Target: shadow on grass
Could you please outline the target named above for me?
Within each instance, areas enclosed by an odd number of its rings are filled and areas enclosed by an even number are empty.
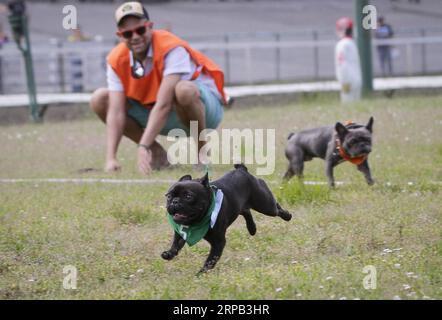
[[[309,204],[310,205],[324,205],[328,203],[332,202],[330,188],[326,185],[305,185],[298,180],[294,179],[288,182],[283,183],[275,193],[278,202],[286,203],[293,206]]]
[[[137,225],[142,224],[160,222],[156,217],[157,215],[153,212],[145,208],[141,208],[119,207],[113,207],[108,213],[115,218],[122,224],[128,225],[131,224]]]

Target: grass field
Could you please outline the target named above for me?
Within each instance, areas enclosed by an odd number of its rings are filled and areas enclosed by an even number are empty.
[[[207,256],[209,247],[204,241],[191,248],[186,246],[173,261],[163,261],[159,254],[169,247],[172,232],[166,218],[164,194],[169,183],[138,184],[70,183],[61,184],[42,182],[0,183],[0,299],[7,299],[349,299],[442,299],[442,96],[418,96],[388,100],[380,98],[350,106],[341,106],[334,97],[295,100],[291,105],[274,104],[226,111],[223,128],[276,128],[277,154],[275,174],[264,177],[282,204],[295,215],[289,223],[254,213],[258,231],[253,238],[247,232],[244,220],[240,217],[228,231],[226,248],[220,261],[214,270],[200,277],[195,276]],[[122,141],[119,154],[124,170],[117,174],[94,172],[79,174],[78,170],[85,167],[102,168],[105,148],[105,127],[91,116],[87,119],[70,122],[0,127],[0,178],[60,178],[177,179],[186,173],[201,174],[186,166],[155,173],[148,177],[141,177],[136,170],[135,146],[127,140]],[[307,185],[301,188],[296,181],[283,185],[280,180],[287,166],[283,152],[287,134],[291,131],[348,120],[366,123],[370,115],[374,116],[374,148],[369,160],[376,185],[368,187],[360,173],[350,164],[341,164],[335,171],[336,180],[349,182],[333,190],[321,185]],[[315,160],[306,164],[305,180],[325,181],[323,161]],[[77,290],[63,290],[63,268],[68,265],[76,266],[78,273]],[[373,265],[377,272],[377,289],[368,290],[363,288],[363,267]],[[212,177],[218,177],[232,166],[213,167]]]

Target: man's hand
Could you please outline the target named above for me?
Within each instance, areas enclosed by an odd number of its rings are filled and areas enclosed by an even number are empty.
[[[121,166],[117,160],[115,159],[111,159],[106,161],[105,170],[107,172],[114,172],[119,171],[121,170]]]
[[[151,165],[152,161],[152,151],[142,146],[138,146],[138,168],[141,173],[146,175],[151,173],[152,169]]]

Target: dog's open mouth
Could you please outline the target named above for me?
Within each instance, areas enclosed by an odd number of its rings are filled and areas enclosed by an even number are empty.
[[[179,213],[174,213],[173,215],[173,219],[177,221],[177,220],[181,221],[187,218],[187,216],[183,214]]]

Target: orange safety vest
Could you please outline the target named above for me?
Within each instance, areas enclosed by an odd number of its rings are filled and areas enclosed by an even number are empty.
[[[153,68],[147,75],[139,79],[133,77],[130,62],[130,52],[125,43],[120,43],[111,51],[107,57],[108,62],[120,79],[122,83],[126,97],[133,99],[146,106],[154,104],[157,100],[157,96],[163,76],[164,64],[165,57],[170,50],[179,46],[184,47],[197,67],[197,69],[190,80],[195,80],[201,72],[209,74],[214,80],[217,88],[225,103],[226,99],[224,91],[224,75],[221,69],[210,59],[198,51],[191,48],[188,43],[169,32],[164,30],[154,30],[152,37],[151,44],[153,47]]]

